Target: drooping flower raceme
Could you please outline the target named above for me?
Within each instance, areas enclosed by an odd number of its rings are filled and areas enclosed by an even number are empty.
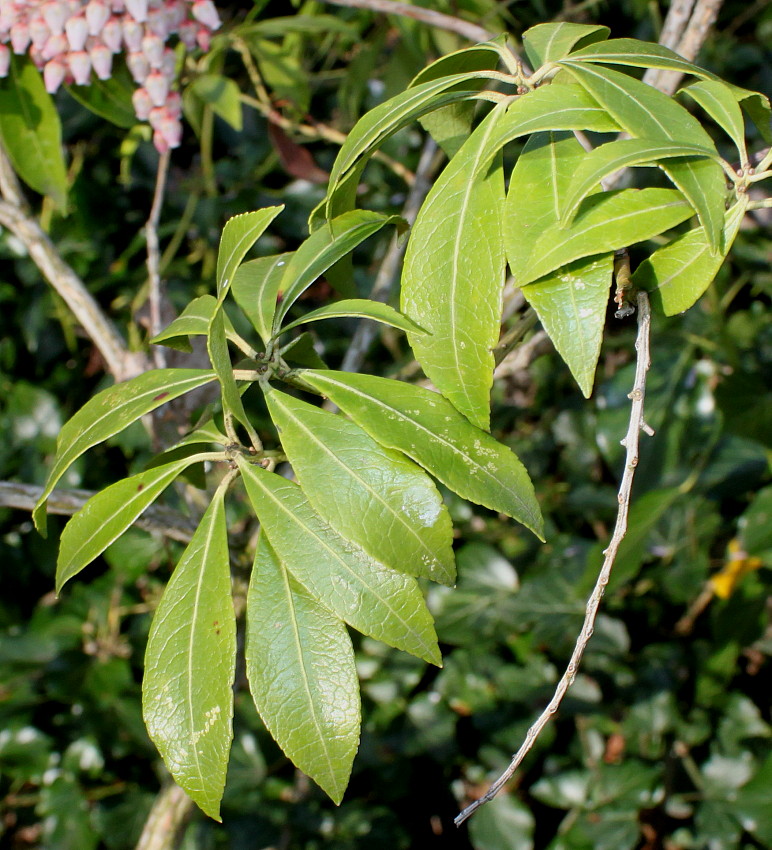
[[[11,53],[29,55],[43,74],[46,89],[52,94],[63,84],[88,85],[93,79],[106,80],[111,76],[114,55],[124,52],[127,66],[137,86],[132,99],[137,119],[151,123],[155,147],[161,152],[179,146],[182,132],[180,95],[173,88],[176,70],[176,56],[168,41],[175,36],[189,49],[197,47],[208,50],[212,32],[220,27],[220,18],[212,0],[0,0],[0,78],[8,75]]]

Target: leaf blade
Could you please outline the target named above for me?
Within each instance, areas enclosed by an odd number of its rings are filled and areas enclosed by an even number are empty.
[[[272,336],[272,325],[282,276],[292,254],[289,252],[281,254],[263,257],[241,264],[235,272],[232,286],[233,296],[266,345]]]
[[[464,498],[515,518],[542,539],[541,513],[528,474],[515,454],[484,431],[475,427],[439,394],[411,385],[373,376],[330,371],[309,371],[302,372],[303,382],[327,396],[382,445],[404,452],[444,484]]]
[[[250,249],[278,214],[284,209],[284,204],[234,216],[227,221],[222,233],[218,253],[216,278],[218,300],[220,303],[231,284],[236,270]]]
[[[183,312],[164,329],[150,340],[151,344],[163,344],[168,347],[187,352],[193,351],[188,338],[192,336],[207,335],[211,320],[218,308],[218,301],[213,295],[205,294],[193,300],[184,308]],[[226,337],[230,339],[236,334],[230,319],[226,315],[224,319]]]
[[[150,735],[175,780],[208,816],[220,821],[219,806],[223,791],[232,736],[233,684],[235,674],[236,628],[232,601],[223,490],[216,493],[199,526],[173,573],[154,616],[147,646],[142,694],[143,716]]]
[[[294,581],[269,544],[265,535],[260,535],[247,597],[246,670],[255,705],[271,735],[297,767],[316,781],[337,805],[342,801],[359,741],[360,714],[359,687],[351,641],[343,622]]]
[[[415,322],[386,303],[367,299],[345,299],[321,307],[282,327],[282,333],[307,323],[324,319],[356,317],[372,320],[410,333],[423,335],[428,332]]]
[[[581,45],[589,45],[606,39],[610,33],[610,29],[604,26],[580,24],[570,22],[541,23],[530,28],[523,33],[522,39],[524,52],[535,69],[543,65],[563,58]]]

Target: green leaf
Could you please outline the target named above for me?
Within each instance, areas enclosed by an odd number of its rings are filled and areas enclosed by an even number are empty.
[[[235,81],[218,74],[203,74],[195,79],[188,88],[203,102],[209,105],[213,111],[217,115],[239,133],[242,129],[242,111],[239,88]]]
[[[56,593],[60,593],[65,583],[76,575],[96,558],[131,526],[147,507],[155,501],[160,495],[185,468],[199,460],[194,456],[156,467],[117,482],[91,497],[84,505],[67,523],[61,537],[56,576]]]
[[[620,38],[589,45],[571,54],[570,59],[587,63],[618,64],[633,67],[654,68],[681,72],[707,79],[718,80],[717,76],[688,61],[670,49],[661,45],[629,38]]]
[[[427,113],[454,102],[480,98],[480,92],[473,90],[458,90],[457,86],[462,83],[491,77],[484,71],[471,71],[463,73],[450,75],[412,87],[370,110],[360,119],[348,135],[337,156],[330,175],[328,198],[332,195],[340,181],[361,157],[371,155],[392,134]]]
[[[344,623],[297,583],[278,559],[265,536],[260,535],[247,597],[246,670],[255,704],[268,730],[285,753],[297,767],[317,782],[336,804],[340,804],[346,788],[359,741],[360,715],[359,686],[351,640]]]
[[[314,509],[342,536],[357,543],[377,560],[394,570],[451,585],[456,581],[450,518],[435,485],[423,471],[400,453],[383,447],[353,422],[275,390],[266,390],[266,397],[270,414],[279,431],[282,444],[299,482]]]
[[[198,424],[197,428],[183,437],[174,445],[177,447],[203,443],[225,446],[229,443],[228,438],[221,432],[212,419]]]
[[[382,323],[413,334],[425,335],[427,331],[415,322],[389,305],[384,303],[368,299],[346,299],[324,306],[308,313],[287,325],[283,326],[282,333],[301,325],[322,319],[356,317],[368,319]]]
[[[472,101],[460,101],[443,107],[422,117],[420,123],[449,157],[454,156],[471,132],[476,104]],[[421,71],[411,82],[411,87],[449,75],[470,71],[494,70],[499,66],[501,59],[501,47],[495,43],[482,43],[453,52],[433,62]],[[479,90],[485,86],[485,80],[480,79],[473,85],[468,80],[461,85],[468,90],[472,88]]]
[[[61,123],[51,96],[47,93],[40,73],[29,58],[12,55],[9,76],[0,81],[0,138],[15,170],[26,184],[41,194],[50,196],[60,210],[66,209],[68,182],[62,148]]]
[[[162,369],[147,372],[128,381],[103,390],[87,402],[62,428],[57,440],[56,457],[43,492],[36,505],[33,514],[35,525],[41,533],[45,533],[45,504],[54,487],[70,465],[88,449],[113,436],[130,424],[163,404],[213,380],[216,374],[210,370],[190,369]]]
[[[500,122],[495,138],[491,140],[489,151],[490,155],[508,143],[520,137],[541,131],[582,130],[602,133],[619,131],[621,127],[617,121],[585,91],[580,86],[559,84],[553,82],[518,98],[509,108],[505,118]]]
[[[260,36],[266,38],[283,38],[292,33],[296,33],[313,35],[317,34],[334,33],[355,38],[358,34],[358,30],[355,24],[343,20],[335,15],[315,14],[301,14],[289,16],[282,16],[253,22],[236,27],[232,31],[235,36],[242,38],[248,36]]]
[[[528,262],[536,242],[544,230],[558,222],[568,186],[587,154],[571,132],[535,132],[527,141],[511,173],[503,218],[504,242],[508,263],[516,284],[520,284],[528,268]]]
[[[180,315],[174,320],[161,332],[150,340],[151,344],[163,344],[167,347],[186,352],[193,351],[189,336],[207,335],[209,329],[209,325],[218,307],[217,299],[213,295],[206,294],[195,299],[188,304]],[[232,339],[236,333],[230,320],[224,316],[226,338]]]
[[[223,410],[230,413],[246,428],[253,445],[259,446],[260,442],[244,408],[240,392],[233,374],[233,369],[225,335],[224,314],[220,309],[215,314],[210,322],[207,343],[209,357],[221,387]]]
[[[318,516],[297,484],[250,464],[240,456],[238,462],[250,500],[273,549],[286,568],[303,587],[331,611],[362,633],[438,665],[441,659],[431,618],[415,579],[389,569],[374,559],[358,546],[342,537]]]
[[[576,261],[537,281],[522,288],[523,295],[536,312],[545,330],[563,359],[569,367],[586,399],[591,395],[596,367],[599,356],[613,271],[613,254]]]
[[[327,366],[314,348],[314,337],[308,332],[302,333],[281,349],[281,356],[289,365],[306,368],[317,368],[326,369]]]
[[[772,127],[770,126],[771,110],[769,97],[761,93],[730,85],[729,87],[738,102],[755,124],[765,142],[772,144]]]
[[[292,255],[288,252],[259,258],[242,264],[238,267],[233,278],[232,289],[235,300],[252,324],[266,345],[272,336],[272,324],[281,280],[288,262]]]
[[[87,86],[71,85],[66,87],[68,94],[79,103],[95,114],[122,128],[128,129],[136,125],[138,121],[132,103],[132,81],[124,66],[114,68],[111,77],[105,80],[100,80],[92,77]]]
[[[743,195],[726,214],[723,234],[724,248],[720,254],[712,253],[703,228],[699,227],[689,231],[653,253],[638,266],[632,277],[634,285],[651,293],[652,303],[669,316],[682,312],[690,308],[705,291],[722,265],[738,231],[748,203],[748,197]]]
[[[616,71],[576,61],[570,58],[561,62],[586,90],[632,136],[654,140],[658,138],[667,139],[677,143],[695,144],[715,152],[713,142],[697,120],[673,99],[638,80]],[[723,170],[718,163],[707,159],[688,159],[673,163],[661,164],[662,169],[687,198],[697,212],[713,250],[719,250],[726,192]]]
[[[303,382],[327,396],[378,442],[387,447],[402,451],[455,492],[466,499],[517,519],[542,539],[542,517],[528,474],[515,454],[489,434],[473,425],[439,394],[408,384],[373,376],[332,371],[308,371],[301,374]]]
[[[278,333],[282,320],[299,296],[322,274],[333,264],[351,251],[362,242],[388,224],[400,225],[404,220],[399,216],[354,209],[332,220],[309,236],[294,253],[287,264],[279,288],[283,297],[275,312],[273,327],[274,337]]]
[[[469,830],[472,846],[477,850],[533,850],[534,817],[529,808],[514,795],[500,794],[476,814],[475,818],[471,820]]]
[[[563,225],[568,224],[584,198],[598,186],[604,178],[623,168],[644,165],[656,165],[659,160],[677,157],[702,157],[717,160],[718,156],[714,150],[694,145],[662,141],[658,139],[644,139],[636,138],[609,142],[598,147],[586,154],[576,168],[573,178],[567,190],[561,211],[561,221]]]
[[[741,110],[736,99],[728,85],[714,80],[707,80],[695,83],[681,89],[677,94],[682,95],[686,94],[699,104],[712,119],[730,136],[742,158],[747,160],[744,123]]]
[[[217,264],[217,300],[221,302],[231,284],[236,270],[248,252],[277,215],[284,209],[283,204],[232,217],[226,224],[221,235]]]
[[[628,189],[592,195],[584,201],[571,225],[565,228],[556,223],[546,228],[535,242],[530,262],[518,282],[522,286],[583,257],[614,251],[656,236],[691,217],[691,207],[675,189]]]
[[[427,376],[452,403],[478,427],[488,430],[490,418],[490,391],[493,381],[494,358],[492,349],[498,341],[505,267],[501,230],[505,186],[499,160],[487,172],[476,177],[481,161],[490,161],[487,151],[489,142],[505,112],[503,106],[497,106],[474,132],[434,184],[416,219],[406,253],[401,288],[401,307],[404,313],[428,331],[429,335],[409,335],[411,345]]]
[[[530,28],[522,36],[523,48],[528,59],[536,70],[543,65],[563,58],[573,51],[606,39],[610,33],[610,28],[603,26],[579,24],[566,22],[540,24]]]
[[[219,807],[224,787],[232,733],[233,701],[236,643],[235,616],[232,601],[223,490],[218,490],[175,569],[155,613],[149,634],[142,691],[143,715],[149,733],[174,779],[207,815],[219,821]]]

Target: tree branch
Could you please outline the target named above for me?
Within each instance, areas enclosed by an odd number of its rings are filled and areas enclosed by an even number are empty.
[[[160,155],[158,164],[155,188],[150,212],[145,228],[147,251],[147,264],[149,283],[149,293],[148,297],[150,318],[149,327],[149,335],[151,339],[162,330],[161,307],[162,296],[161,291],[160,264],[161,260],[158,233],[158,228],[170,161],[170,149]],[[157,368],[163,368],[166,364],[165,353],[162,346],[154,346],[153,358]]]
[[[453,16],[427,8],[412,5],[394,0],[325,0],[330,4],[344,7],[364,9],[379,13],[390,14],[406,17],[419,21],[433,27],[453,32],[473,42],[483,42],[492,39],[494,35],[481,26]]]
[[[636,342],[637,357],[634,386],[629,398],[633,401],[627,434],[622,442],[626,449],[625,467],[617,498],[619,507],[614,531],[593,591],[587,603],[583,625],[566,669],[557,686],[550,702],[527,732],[525,740],[508,767],[495,781],[484,795],[465,808],[454,820],[458,827],[479,808],[491,800],[511,778],[533,746],[539,735],[559,708],[566,693],[574,681],[584,653],[594,630],[595,622],[602,598],[609,580],[619,547],[626,534],[632,484],[639,457],[639,444],[640,430],[653,435],[652,429],[644,421],[644,405],[646,376],[650,363],[649,345],[650,311],[648,296],[645,292],[639,292],[637,298],[638,314],[638,334]]]
[[[184,835],[184,831],[194,812],[193,802],[183,790],[176,783],[171,782],[160,790],[152,807],[135,850],[174,850],[179,847]]]
[[[179,512],[159,505],[152,505],[134,523],[137,527],[149,532],[158,532],[171,539],[186,543],[190,542],[196,527],[195,523]],[[43,491],[42,487],[7,481],[0,481],[0,508],[13,508],[31,512]],[[76,489],[55,489],[48,498],[47,511],[52,514],[70,516],[80,510],[86,502],[93,496],[95,492]]]

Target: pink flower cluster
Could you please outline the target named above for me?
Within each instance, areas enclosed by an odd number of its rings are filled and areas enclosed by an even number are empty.
[[[212,0],[0,0],[0,78],[8,75],[11,54],[29,54],[38,68],[42,70],[46,89],[54,94],[62,83],[88,86],[92,72],[100,80],[108,79],[112,72],[113,57],[123,51],[130,72],[138,87],[131,97],[138,120],[149,122],[154,132],[154,144],[160,153],[180,145],[181,137],[181,98],[172,88],[176,67],[176,54],[166,43],[174,35],[189,49],[197,47],[208,50],[211,33],[220,26],[219,16]]]

